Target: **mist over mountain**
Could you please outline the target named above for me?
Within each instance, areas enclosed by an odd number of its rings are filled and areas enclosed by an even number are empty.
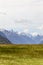
[[[16,44],[38,44],[42,42],[43,44],[42,40],[43,42],[43,35],[32,36],[32,35],[28,33],[28,34],[23,33],[19,34],[17,33],[19,32],[15,32],[11,30],[10,31],[6,30],[2,30],[4,31],[0,31],[6,35],[2,35],[2,36],[6,36],[9,41],[11,41],[11,43]]]

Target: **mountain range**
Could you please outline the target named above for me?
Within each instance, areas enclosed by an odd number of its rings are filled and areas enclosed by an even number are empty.
[[[7,40],[6,43],[7,41],[12,43],[15,44],[42,44],[43,42],[43,35],[32,36],[31,34],[26,34],[24,33],[18,34],[18,32],[15,32],[11,30],[12,31],[5,30],[1,31],[0,32],[0,38],[1,36],[5,38],[2,40]],[[1,42],[1,37],[0,40]]]

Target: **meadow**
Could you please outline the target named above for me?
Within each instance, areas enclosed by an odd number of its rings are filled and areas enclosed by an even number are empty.
[[[43,44],[39,44],[35,45],[37,44],[31,44],[33,45],[29,44],[31,45],[26,44],[28,45],[24,44],[25,45],[20,44],[22,45],[18,44],[19,45],[13,44],[0,44],[0,65],[43,65]]]

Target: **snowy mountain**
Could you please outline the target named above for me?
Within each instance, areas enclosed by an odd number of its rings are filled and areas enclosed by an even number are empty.
[[[35,41],[35,43],[40,43],[42,41],[43,37],[43,35],[38,35],[33,38]]]
[[[14,43],[20,44],[21,42],[21,44],[32,43],[34,42],[34,40],[28,36],[24,34],[19,34],[16,32],[4,30],[4,33],[11,42]]]
[[[31,34],[26,34],[24,33],[18,34],[18,32],[15,32],[11,30],[12,31],[5,30],[3,31],[2,31],[6,36],[8,39],[9,40],[14,44],[37,44],[41,42],[43,38],[43,35],[32,36]]]

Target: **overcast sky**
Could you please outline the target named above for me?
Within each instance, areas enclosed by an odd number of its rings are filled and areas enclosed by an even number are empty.
[[[13,29],[15,31],[21,32],[30,33],[34,35],[37,34],[43,34],[43,0],[0,0],[0,29]]]

